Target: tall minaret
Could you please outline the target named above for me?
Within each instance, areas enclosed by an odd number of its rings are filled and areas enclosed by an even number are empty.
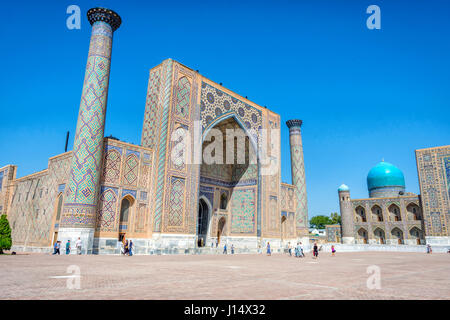
[[[74,246],[79,236],[82,241],[82,253],[92,253],[93,242],[96,217],[99,179],[101,171],[105,118],[110,70],[113,33],[121,25],[121,19],[119,15],[111,10],[103,8],[93,8],[87,11],[87,17],[92,27],[92,31],[80,106],[79,110],[68,186],[66,190],[64,206],[59,228],[58,239],[65,242],[69,238]]]
[[[338,189],[339,200],[340,208],[341,221],[342,239],[342,243],[347,244],[353,244],[355,240],[354,235],[353,211],[352,206],[350,195],[350,191],[348,187],[343,183]]]
[[[289,129],[290,139],[291,165],[292,183],[296,188],[297,205],[296,212],[296,221],[297,235],[301,237],[308,237],[308,220],[307,197],[305,175],[303,151],[301,131],[302,120],[293,119],[295,120],[288,120],[286,123]]]

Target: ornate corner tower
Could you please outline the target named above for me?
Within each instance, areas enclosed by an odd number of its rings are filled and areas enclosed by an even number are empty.
[[[348,187],[344,184],[338,188],[339,201],[340,207],[341,222],[342,236],[342,243],[347,244],[353,244],[355,240],[354,235],[353,212],[350,195],[350,191]]]
[[[292,183],[296,188],[297,205],[296,210],[296,223],[297,235],[301,237],[308,237],[308,220],[307,197],[305,175],[303,151],[301,131],[302,120],[293,119],[295,120],[288,120],[286,123],[289,129],[290,141],[291,163]]]
[[[79,236],[82,241],[83,253],[92,253],[93,242],[96,219],[98,188],[102,161],[104,129],[111,60],[111,54],[113,34],[121,24],[121,19],[119,15],[111,10],[103,8],[93,8],[87,11],[87,17],[92,27],[89,51],[75,136],[69,184],[66,192],[63,213],[60,224],[58,238],[63,241],[70,239],[74,245]]]

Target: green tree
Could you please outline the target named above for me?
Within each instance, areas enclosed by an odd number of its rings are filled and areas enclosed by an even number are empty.
[[[2,215],[0,218],[0,254],[3,254],[3,250],[8,250],[12,247],[11,229],[6,215]]]
[[[332,224],[332,219],[331,221],[330,217],[322,215],[318,215],[313,217],[310,219],[310,226],[314,228],[323,229],[325,225],[330,224]]]
[[[332,224],[339,224],[340,226],[341,222],[341,217],[337,212],[333,212],[332,214],[331,212],[331,218]]]

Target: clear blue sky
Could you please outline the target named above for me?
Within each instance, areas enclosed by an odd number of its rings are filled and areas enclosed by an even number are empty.
[[[282,138],[282,180],[291,183],[288,132],[284,122],[292,117],[304,120],[303,136],[308,198],[310,216],[338,211],[337,187],[344,182],[351,188],[352,197],[367,197],[366,178],[368,171],[383,158],[399,167],[405,174],[407,191],[419,193],[414,149],[450,144],[450,1],[363,1],[336,0],[330,1],[153,1],[59,1],[2,2],[0,9],[1,68],[0,91],[1,124],[0,129],[0,165],[18,164],[18,175],[23,176],[46,168],[48,158],[64,151],[65,134],[68,129],[71,133],[69,148],[72,148],[90,36],[90,26],[85,16],[87,9],[96,6],[104,6],[119,12],[124,22],[115,34],[105,135],[112,134],[124,141],[139,144],[140,140],[149,69],[170,57],[194,69],[214,81],[280,114],[283,123]],[[66,8],[72,4],[79,5],[82,11],[81,30],[67,30],[66,25]],[[366,9],[371,3],[381,7],[381,30],[369,30],[366,26]]]

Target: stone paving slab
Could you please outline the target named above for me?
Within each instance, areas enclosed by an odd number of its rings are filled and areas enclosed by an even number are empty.
[[[308,299],[450,299],[450,254],[397,253],[389,252],[354,252],[350,253],[339,253],[333,258],[329,253],[322,253],[316,261],[309,255],[305,258],[295,258],[280,253],[269,256],[261,254],[217,255],[115,256],[87,255],[54,256],[47,254],[37,254],[9,256],[0,256],[0,299],[193,299],[197,300],[234,299],[254,300],[263,299],[277,300]],[[381,289],[367,289],[368,276],[367,267],[375,265],[380,268]],[[80,289],[67,289],[67,282],[77,283],[72,273],[67,273],[67,268],[72,265],[80,269]]]

